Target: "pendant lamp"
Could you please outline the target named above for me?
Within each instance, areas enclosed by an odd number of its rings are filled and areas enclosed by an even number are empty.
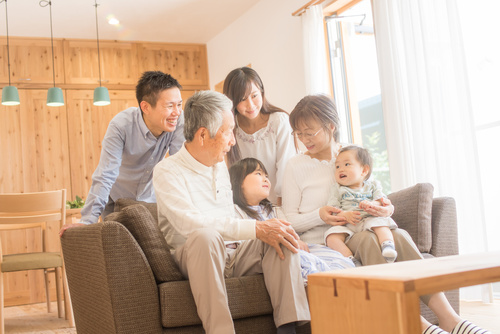
[[[97,45],[98,57],[99,79],[99,87],[95,88],[94,93],[94,97],[93,104],[97,106],[102,106],[109,105],[110,103],[110,99],[108,90],[106,87],[102,87],[100,60],[99,35],[98,24],[97,6],[98,7],[96,0],[95,1],[95,6],[96,25]]]
[[[2,88],[2,105],[12,106],[15,105],[19,105],[20,101],[18,91],[16,87],[11,85],[10,74],[11,76],[10,67],[10,53],[9,42],[8,23],[8,19],[7,0],[1,0],[0,3],[5,1],[6,24],[7,47],[8,65],[8,69],[9,85]]]
[[[63,93],[61,88],[55,87],[55,68],[54,53],[53,40],[52,17],[52,12],[51,7],[52,5],[51,0],[41,0],[38,4],[42,7],[46,7],[48,4],[50,11],[50,22],[51,38],[52,58],[53,80],[53,87],[48,90],[47,99],[47,106],[64,106],[64,101]]]

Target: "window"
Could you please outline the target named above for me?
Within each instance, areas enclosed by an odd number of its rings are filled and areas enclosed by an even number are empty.
[[[342,13],[326,17],[332,81],[334,95],[342,125],[341,134],[341,142],[355,143],[369,149],[374,161],[373,172],[374,178],[380,181],[386,194],[391,192],[389,167],[387,154],[378,69],[370,0],[363,0]]]

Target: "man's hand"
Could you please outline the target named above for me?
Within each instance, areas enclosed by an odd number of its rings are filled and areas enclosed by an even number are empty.
[[[299,237],[289,222],[278,219],[268,219],[270,220],[256,222],[256,238],[274,247],[282,261],[284,259],[284,255],[280,245],[281,244],[294,253],[298,252],[299,245],[298,241]]]
[[[345,217],[340,216],[336,215],[343,211],[342,210],[332,206],[325,206],[320,208],[319,213],[321,219],[327,224],[334,226],[341,226],[346,224],[347,222],[345,218]]]
[[[60,231],[59,232],[59,236],[62,237],[62,236],[67,229],[70,228],[81,226],[85,226],[87,224],[79,223],[75,223],[71,224],[67,224],[63,225]]]
[[[394,212],[394,207],[389,199],[385,198],[381,198],[380,200],[381,206],[377,206],[373,205],[369,207],[364,209],[366,212],[374,216],[381,217],[390,217]]]
[[[345,221],[350,224],[355,225],[361,220],[361,213],[358,211],[342,211],[341,213],[337,214],[337,216],[343,217],[347,220]]]

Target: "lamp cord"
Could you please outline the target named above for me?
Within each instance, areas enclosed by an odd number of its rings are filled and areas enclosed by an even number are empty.
[[[52,56],[53,74],[53,82],[55,88],[55,68],[54,53],[53,38],[52,19],[51,1],[49,0],[50,17],[50,21],[51,39]]]
[[[7,0],[2,0],[6,2],[5,3],[6,11],[5,9],[6,15],[6,28],[7,44],[8,62],[8,70],[9,86],[11,86],[11,80],[10,75],[11,77],[10,64],[10,50],[9,41],[8,22],[8,13],[7,4]],[[0,3],[2,2],[1,0]]]
[[[97,8],[98,6],[97,1],[95,0],[95,5],[96,23],[96,28],[97,42],[98,60],[99,78],[99,82],[100,88],[102,85],[101,75],[100,56],[99,39],[98,20]]]
[[[45,6],[49,5],[50,17],[50,21],[51,41],[52,61],[53,79],[53,84],[55,88],[55,67],[54,54],[53,37],[52,18],[52,14],[51,5],[52,5],[50,0],[40,0],[38,4],[42,7],[47,7]],[[6,1],[8,0],[4,0]]]

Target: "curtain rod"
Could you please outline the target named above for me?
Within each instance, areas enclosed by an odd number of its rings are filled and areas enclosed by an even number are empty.
[[[315,5],[317,5],[322,3],[326,0],[312,0],[300,8],[296,11],[292,13],[292,16],[301,16],[306,10]]]

